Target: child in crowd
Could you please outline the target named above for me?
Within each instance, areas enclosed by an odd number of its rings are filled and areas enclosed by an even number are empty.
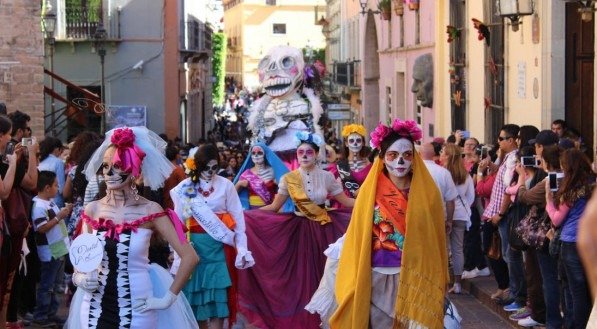
[[[52,200],[58,192],[58,182],[55,172],[41,171],[38,175],[37,188],[38,192],[37,196],[33,198],[32,217],[38,254],[41,264],[40,270],[41,278],[37,290],[37,303],[34,313],[34,322],[45,326],[52,322],[64,323],[56,315],[59,306],[56,297],[57,289],[64,277],[64,256],[68,254],[70,244],[64,219],[68,217],[72,209],[70,204],[60,210]]]

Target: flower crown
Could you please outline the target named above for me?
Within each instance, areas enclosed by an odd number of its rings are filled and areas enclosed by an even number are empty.
[[[350,134],[355,133],[360,135],[364,137],[366,137],[367,133],[366,129],[363,125],[355,124],[351,124],[346,126],[345,126],[342,131],[342,137],[345,138],[349,136]]]
[[[400,136],[408,139],[412,141],[413,143],[419,141],[422,137],[422,130],[418,126],[416,122],[412,120],[407,120],[403,121],[399,119],[396,119],[392,122],[391,127],[380,123],[370,135],[371,138],[370,143],[371,147],[379,149],[383,140],[389,135],[394,132]]]
[[[116,147],[116,151],[114,155],[113,162],[121,167],[123,171],[131,173],[133,176],[138,177],[140,173],[142,164],[145,154],[137,145],[135,142],[135,135],[132,129],[125,127],[124,128],[116,129],[111,136],[111,143]]]
[[[297,131],[295,137],[296,135],[296,144],[297,148],[301,144],[306,142],[307,143],[311,143],[317,145],[318,147],[324,144],[323,140],[319,135],[310,133],[305,131]]]

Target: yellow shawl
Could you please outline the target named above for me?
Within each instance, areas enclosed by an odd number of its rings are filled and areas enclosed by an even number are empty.
[[[406,231],[395,311],[397,320],[393,328],[407,328],[412,326],[443,329],[445,287],[448,282],[448,268],[443,203],[440,193],[419,155],[416,151],[413,163],[413,177],[408,198],[408,207],[406,215]],[[335,292],[339,307],[330,320],[331,329],[355,329],[368,328],[371,294],[371,258],[373,214],[377,181],[384,167],[383,161],[377,158],[358,195],[347,232],[337,274]]]

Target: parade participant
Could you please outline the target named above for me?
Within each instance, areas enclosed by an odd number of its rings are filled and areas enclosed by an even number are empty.
[[[371,164],[368,159],[368,151],[365,145],[365,137],[367,133],[364,126],[356,124],[352,124],[344,127],[342,131],[342,136],[344,139],[345,150],[343,159],[337,162],[337,170],[344,189],[351,197],[355,198],[361,185],[364,181],[371,168]]]
[[[288,46],[276,46],[269,50],[266,56],[259,62],[257,70],[260,82],[265,94],[251,105],[247,128],[253,132],[252,141],[257,142],[264,142],[279,156],[289,169],[293,170],[299,167],[296,157],[296,149],[294,143],[294,135],[298,132],[314,132],[323,136],[320,121],[323,111],[318,92],[322,87],[321,79],[325,72],[325,67],[318,61],[312,65],[306,65],[301,50]]]
[[[134,184],[135,178],[142,174],[145,186],[158,189],[172,171],[172,166],[163,154],[166,144],[159,136],[143,127],[116,128],[108,132],[104,141],[87,163],[85,173],[88,179],[94,176],[101,169],[107,188],[106,196],[87,205],[82,216],[84,231],[94,234],[104,247],[103,257],[98,270],[90,273],[74,272],[73,282],[78,288],[72,300],[67,325],[68,329],[87,328],[198,328],[185,297],[178,295],[198,261],[198,257],[186,241],[182,224],[173,212],[163,210],[161,206],[140,196]],[[149,265],[148,254],[151,235],[157,231],[181,257],[181,265],[174,279],[158,265]]]
[[[287,168],[271,149],[262,143],[256,143],[249,149],[249,155],[240,169],[239,173],[233,181],[244,209],[250,209],[271,204],[277,190],[277,182],[280,182],[282,176],[288,172]],[[283,211],[286,212],[292,211],[294,207],[291,200],[286,200]]]
[[[237,299],[236,268],[245,269],[255,264],[247,245],[243,209],[233,184],[227,179],[216,174],[218,165],[218,150],[213,144],[204,144],[197,149],[193,156],[188,158],[186,164],[191,176],[184,180],[170,192],[177,214],[186,220],[186,224],[189,230],[189,239],[202,261],[195,269],[190,279],[182,290],[189,300],[195,316],[201,328],[223,328],[224,319],[228,318],[230,324],[235,323]]]
[[[338,308],[331,318],[331,328],[408,328],[412,327],[443,328],[446,287],[448,280],[446,239],[441,195],[421,158],[414,148],[413,143],[421,139],[422,133],[415,122],[395,119],[391,127],[380,124],[371,135],[371,146],[379,149],[380,153],[363,185],[356,203],[340,257],[336,282],[336,296]]]
[[[241,311],[251,325],[261,328],[318,328],[320,321],[318,317],[307,312],[303,309],[315,291],[323,274],[325,263],[324,250],[345,232],[352,209],[326,210],[324,205],[329,194],[345,207],[352,207],[355,200],[345,195],[340,184],[331,173],[319,168],[317,164],[317,155],[324,142],[320,136],[302,132],[296,135],[297,156],[300,163],[300,168],[284,175],[280,181],[278,193],[275,197],[273,203],[260,209],[245,211],[249,244],[258,266],[239,274],[239,299]],[[289,197],[297,207],[295,213],[272,213],[279,210]]]

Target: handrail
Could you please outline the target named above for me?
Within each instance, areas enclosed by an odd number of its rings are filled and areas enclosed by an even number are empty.
[[[50,76],[60,82],[70,87],[80,91],[87,97],[91,98],[92,100],[97,102],[101,102],[99,95],[93,93],[86,89],[76,85],[56,74],[46,69],[44,69],[44,73]]]

